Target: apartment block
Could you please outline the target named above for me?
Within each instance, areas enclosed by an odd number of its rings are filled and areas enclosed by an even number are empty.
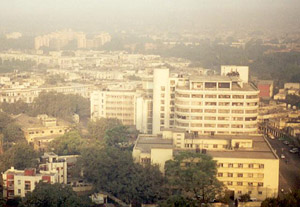
[[[257,134],[257,121],[259,97],[258,98],[259,90],[253,84],[244,82],[240,77],[223,75],[221,76],[191,76],[193,77],[178,75],[175,77],[170,77],[169,73],[169,69],[155,69],[153,77],[153,134],[159,134],[163,128],[179,128],[197,134]]]
[[[263,200],[267,197],[277,197],[278,193],[279,179],[279,159],[267,141],[262,136],[256,135],[196,135],[192,133],[187,133],[181,129],[164,129],[161,135],[151,135],[143,134],[139,135],[133,150],[133,157],[136,162],[143,164],[155,164],[159,166],[161,171],[164,172],[164,166],[166,161],[172,159],[175,154],[182,151],[193,151],[197,153],[210,154],[217,163],[217,177],[236,198],[243,194],[248,193],[251,197],[259,200]]]
[[[91,119],[95,120],[102,118],[114,118],[119,120],[125,125],[132,126],[136,124],[136,117],[135,119],[136,111],[136,92],[133,90],[103,90],[99,91],[94,91],[91,95]]]

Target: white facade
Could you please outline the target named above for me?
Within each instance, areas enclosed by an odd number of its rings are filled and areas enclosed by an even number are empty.
[[[153,134],[160,134],[162,128],[172,128],[176,127],[181,129],[198,134],[253,134],[257,133],[257,122],[259,97],[258,96],[259,90],[251,84],[243,83],[237,77],[217,76],[209,76],[169,78],[169,69],[154,69],[153,110]]]
[[[248,83],[249,79],[249,67],[247,66],[241,66],[229,65],[225,65],[227,66],[222,65],[221,68],[221,75],[225,76],[229,74],[229,73],[233,73],[234,72],[239,74],[239,76],[238,76],[244,83]]]
[[[120,90],[115,90],[113,91],[94,91],[91,95],[91,118],[94,120],[102,118],[115,118],[121,121],[124,125],[128,125],[128,126],[136,124],[135,111],[136,113],[136,91]]]

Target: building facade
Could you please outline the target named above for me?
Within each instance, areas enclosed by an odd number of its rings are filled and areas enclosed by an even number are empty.
[[[268,197],[277,197],[278,193],[279,179],[279,161],[278,157],[269,144],[262,136],[242,135],[196,135],[186,133],[185,130],[175,129],[165,129],[162,134],[158,136],[154,135],[140,135],[133,149],[133,157],[136,162],[143,164],[157,164],[164,173],[164,166],[166,161],[172,159],[175,154],[181,151],[191,151],[208,154],[217,162],[217,177],[236,198],[244,194],[250,194],[251,197],[259,200],[263,200]]]
[[[155,69],[153,80],[153,134],[159,134],[163,128],[180,128],[192,133],[199,134],[253,134],[257,133],[257,121],[259,97],[258,96],[259,91],[254,85],[247,83],[236,77],[220,76],[210,76],[188,77],[179,76],[177,77],[169,77],[169,69]]]

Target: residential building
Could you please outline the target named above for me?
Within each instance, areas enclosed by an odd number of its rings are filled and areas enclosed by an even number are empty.
[[[278,193],[279,179],[279,159],[266,139],[259,135],[198,135],[187,133],[181,129],[164,129],[161,135],[149,135],[143,134],[139,135],[133,150],[133,157],[136,162],[143,164],[157,164],[164,173],[164,166],[166,161],[172,159],[175,154],[181,151],[192,151],[210,155],[217,163],[217,177],[236,198],[247,193],[253,198],[257,198],[259,200],[263,200],[267,197],[277,197]]]
[[[58,183],[58,174],[50,171],[45,171],[38,173],[37,173],[35,168],[33,168],[22,170],[17,170],[13,168],[15,167],[11,167],[11,169],[9,169],[5,172],[2,174],[3,184],[3,197],[7,199],[11,199],[15,197],[15,196],[24,197],[27,192],[32,192],[35,188],[38,182],[42,181],[44,182],[53,184],[54,183]]]
[[[270,80],[260,80],[256,85],[260,92],[259,93],[259,98],[266,99],[271,99],[273,96],[274,81]]]

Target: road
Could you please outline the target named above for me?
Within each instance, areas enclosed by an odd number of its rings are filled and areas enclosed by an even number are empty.
[[[297,154],[293,154],[288,151],[292,148],[282,143],[284,142],[277,139],[273,140],[269,138],[267,138],[271,145],[272,145],[273,149],[275,149],[277,154],[280,159],[280,172],[279,189],[284,189],[284,193],[295,189],[300,189],[300,156]],[[280,158],[281,154],[285,154],[285,159]]]

